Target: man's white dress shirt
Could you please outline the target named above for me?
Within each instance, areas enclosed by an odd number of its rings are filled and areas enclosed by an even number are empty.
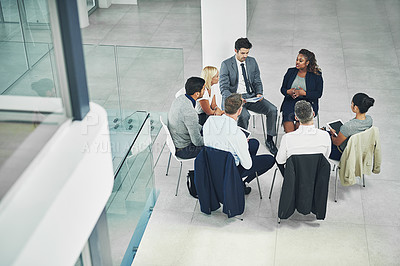
[[[248,144],[246,136],[238,126],[236,121],[232,118],[226,115],[220,116],[210,116],[207,120],[203,127],[203,133],[204,145],[210,147],[225,151],[231,152],[235,160],[236,165],[239,165],[239,163],[246,169],[250,169],[252,165],[252,160],[248,148]]]
[[[238,69],[238,87],[236,92],[240,94],[242,94],[247,93],[246,86],[244,79],[244,78],[241,65],[243,63],[245,68],[246,74],[248,77],[247,72],[246,64],[245,62],[241,62],[235,57]]]
[[[292,155],[311,154],[322,153],[328,160],[331,150],[331,140],[328,132],[318,129],[313,125],[300,125],[296,131],[288,133],[283,135],[279,149],[276,158],[277,164],[284,164],[288,158]]]

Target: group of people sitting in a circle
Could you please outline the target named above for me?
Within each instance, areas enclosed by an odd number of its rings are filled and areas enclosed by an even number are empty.
[[[277,107],[264,97],[260,71],[255,58],[248,56],[252,45],[247,38],[240,38],[235,42],[234,55],[221,63],[220,71],[214,66],[206,66],[201,73],[201,77],[192,77],[187,80],[185,86],[185,94],[178,97],[173,101],[168,116],[168,126],[174,143],[176,147],[176,156],[185,159],[196,157],[204,145],[218,149],[231,152],[243,178],[247,177],[244,182],[245,194],[250,193],[251,188],[245,185],[255,177],[255,173],[261,175],[273,166],[275,162],[282,165],[290,155],[299,154],[321,153],[332,159],[339,160],[342,153],[346,147],[348,139],[353,135],[364,131],[372,126],[372,117],[366,114],[368,110],[374,103],[374,99],[363,93],[356,93],[352,99],[351,108],[356,117],[343,124],[338,132],[315,128],[313,121],[319,110],[319,101],[323,93],[323,83],[322,72],[317,63],[314,53],[306,49],[301,49],[297,55],[295,67],[289,68],[284,76],[281,89],[284,98],[280,108],[282,115],[285,134],[282,138],[279,152],[273,140],[276,135]],[[255,139],[247,139],[246,133],[249,123],[250,115],[249,111],[266,115],[267,135],[264,143],[272,155],[256,155],[260,143]],[[218,82],[222,99],[221,107],[217,106],[215,86]]]

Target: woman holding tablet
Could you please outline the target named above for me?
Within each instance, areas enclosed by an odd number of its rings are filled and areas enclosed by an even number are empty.
[[[281,93],[285,96],[284,100],[281,106],[281,110],[283,114],[283,125],[286,133],[291,132],[298,128],[299,124],[295,123],[294,106],[297,101],[302,100],[310,101],[316,116],[318,112],[318,99],[322,96],[323,88],[323,81],[321,73],[321,70],[317,64],[314,53],[306,49],[301,49],[296,60],[296,67],[288,69],[284,77],[281,89]]]
[[[195,107],[196,111],[199,115],[199,125],[203,125],[206,121],[209,115],[222,115],[224,112],[217,106],[216,101],[215,92],[212,88],[212,86],[218,83],[219,79],[219,73],[217,68],[212,66],[205,66],[201,73],[201,77],[205,80],[205,88],[204,93],[202,98],[198,99]]]
[[[352,112],[356,114],[356,117],[345,123],[340,127],[340,131],[337,133],[334,129],[330,128],[331,134],[332,144],[331,154],[329,158],[336,160],[340,160],[342,153],[346,147],[349,137],[353,135],[364,131],[368,129],[372,126],[373,122],[372,117],[366,114],[370,107],[374,105],[375,100],[364,93],[358,93],[353,96],[351,107]]]

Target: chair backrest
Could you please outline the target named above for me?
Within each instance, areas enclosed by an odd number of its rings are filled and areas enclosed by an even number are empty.
[[[379,129],[373,126],[369,129],[351,136],[341,157],[340,164],[340,170],[339,174],[342,185],[347,186],[357,183],[355,177],[365,174],[370,176],[371,172],[380,173],[381,155],[380,144]]]
[[[220,150],[209,147],[205,147],[198,155],[195,160],[195,182],[201,211],[207,214],[209,214],[220,207],[219,203],[223,203],[223,212],[230,217],[242,214],[244,210],[244,194],[243,183],[241,178],[233,156],[230,152]]]
[[[170,132],[168,128],[162,120],[162,118],[160,115],[160,121],[164,130],[166,134],[166,142],[169,149],[173,156],[175,157],[175,155],[176,149],[171,136]]]
[[[185,88],[184,86],[183,88],[182,88],[178,91],[176,92],[175,97],[176,98],[180,96],[181,95],[185,94],[186,93]]]
[[[329,163],[323,154],[304,154],[302,155],[293,155],[288,158],[285,169],[285,173],[281,193],[278,212],[278,217],[282,219],[286,219],[292,215],[296,208],[301,214],[307,214],[312,211],[317,217],[317,219],[325,219],[330,172],[330,165]]]
[[[374,143],[376,143],[379,138],[379,129],[376,127],[372,126],[372,127],[362,132],[355,134],[350,137],[346,147],[346,149],[351,149],[355,148],[355,144],[356,145],[362,141],[365,145],[361,147],[366,150],[374,148]]]

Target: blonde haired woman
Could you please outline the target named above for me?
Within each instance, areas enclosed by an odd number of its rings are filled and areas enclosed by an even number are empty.
[[[201,76],[205,81],[205,90],[202,98],[198,99],[196,105],[196,110],[199,115],[199,124],[203,125],[207,119],[211,115],[222,115],[224,112],[217,106],[216,101],[215,92],[212,86],[218,83],[219,79],[219,72],[217,68],[212,66],[207,66],[202,69]]]

